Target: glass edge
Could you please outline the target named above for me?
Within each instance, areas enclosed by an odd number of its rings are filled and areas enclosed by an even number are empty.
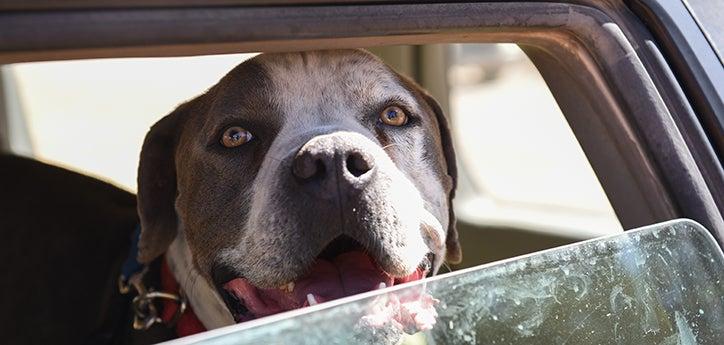
[[[685,224],[692,227],[696,236],[700,236],[705,242],[709,242],[713,248],[717,248],[720,256],[724,256],[724,253],[708,230],[696,221],[685,218],[678,218],[637,228],[582,241],[509,258],[447,273],[413,282],[390,287],[385,289],[370,291],[324,303],[319,305],[285,312],[240,324],[226,326],[186,337],[168,341],[159,344],[175,345],[192,344],[263,326],[290,318],[336,307],[345,304],[427,283],[466,274],[530,257],[566,250],[592,243],[610,240],[617,237],[630,236],[637,233],[649,231],[655,228],[661,228],[669,226]]]

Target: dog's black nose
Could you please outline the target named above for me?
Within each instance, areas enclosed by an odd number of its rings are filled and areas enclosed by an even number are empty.
[[[294,157],[292,168],[292,173],[301,184],[308,186],[316,194],[321,197],[333,197],[337,195],[337,188],[345,189],[352,188],[358,189],[363,187],[373,174],[375,169],[374,160],[370,154],[366,152],[359,146],[344,136],[330,134],[316,137],[304,144]]]

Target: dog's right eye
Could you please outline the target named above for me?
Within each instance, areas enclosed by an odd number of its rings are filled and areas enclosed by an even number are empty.
[[[221,140],[221,144],[228,148],[232,148],[237,147],[246,143],[253,139],[253,135],[247,130],[239,126],[233,126],[226,129],[223,134]]]
[[[407,124],[408,120],[407,114],[399,107],[395,106],[389,106],[382,111],[379,115],[379,120],[383,123],[389,126],[399,127]]]

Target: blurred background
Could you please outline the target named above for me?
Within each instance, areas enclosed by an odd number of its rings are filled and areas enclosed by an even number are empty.
[[[455,204],[465,260],[459,268],[623,231],[591,167],[544,81],[522,51],[514,44],[449,44],[424,46],[395,46],[370,49],[394,68],[416,80],[436,97],[446,111],[451,123],[461,172],[458,195]],[[234,54],[199,57],[108,59],[15,64],[3,66],[1,72],[12,152],[94,176],[135,192],[138,157],[143,139],[150,126],[181,103],[205,91],[235,66],[255,54]]]

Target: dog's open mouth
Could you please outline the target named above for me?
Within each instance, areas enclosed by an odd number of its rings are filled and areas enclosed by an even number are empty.
[[[281,287],[268,289],[256,287],[244,278],[235,278],[223,284],[221,294],[237,323],[286,311],[300,308],[372,290],[418,280],[427,276],[434,258],[432,254],[428,254],[413,273],[404,277],[394,277],[381,270],[372,257],[368,255],[360,244],[347,236],[340,236],[327,246],[309,269],[309,273],[300,278]]]

